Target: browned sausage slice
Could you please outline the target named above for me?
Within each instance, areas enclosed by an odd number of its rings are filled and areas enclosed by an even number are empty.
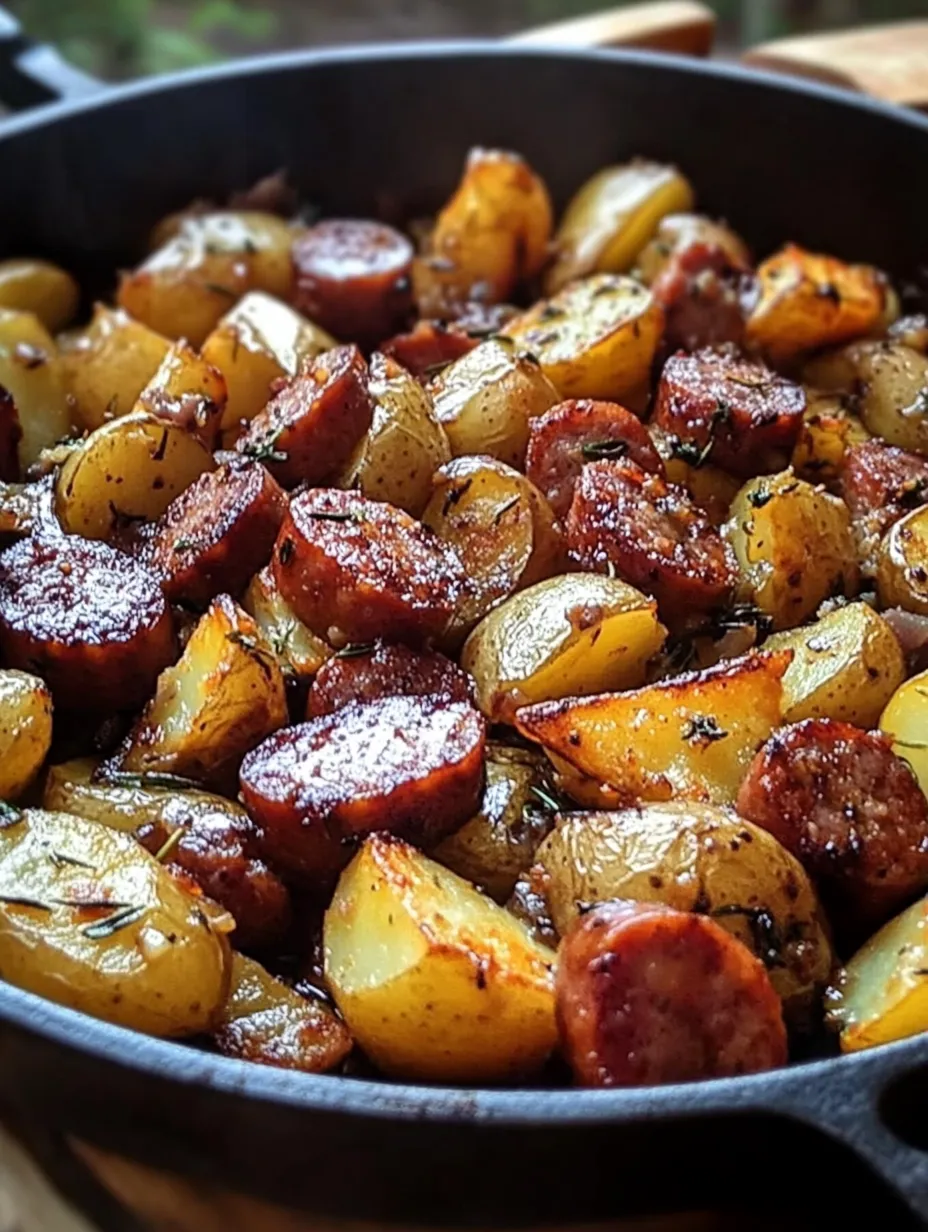
[[[588,462],[581,474],[567,520],[567,541],[571,557],[582,567],[593,572],[612,573],[656,598],[666,619],[677,622],[694,612],[705,612],[725,603],[735,582],[735,567],[729,549],[711,523],[683,489],[645,471],[631,462]]]
[[[156,576],[143,565],[102,542],[65,536],[57,539],[29,539],[15,544],[0,556],[0,647],[5,665],[40,674],[52,690],[56,704],[65,708],[115,710],[136,708],[151,695],[159,672],[175,660],[176,648],[171,613]]]
[[[557,518],[563,520],[569,511],[577,481],[585,463],[595,460],[613,460],[628,457],[644,470],[665,477],[665,469],[646,429],[637,416],[617,403],[588,399],[564,401],[531,421],[525,473],[547,497]]]
[[[579,1084],[601,1087],[638,1086],[732,1076],[770,1069],[787,1063],[787,1041],[780,1001],[761,962],[740,941],[705,916],[681,912],[660,904],[612,902],[599,905],[578,919],[561,944],[556,985],[558,1022],[562,1048]]]
[[[324,220],[300,234],[291,246],[295,277],[294,300],[296,307],[314,322],[341,340],[372,346],[402,326],[412,310],[411,266],[414,253],[413,245],[406,236],[379,222],[348,219]]]
[[[700,241],[694,241],[671,255],[652,285],[652,294],[665,311],[665,328],[664,339],[667,350],[695,351],[703,347],[729,343],[740,344],[744,335],[745,321],[742,287],[745,270],[733,263],[731,256],[720,246]]]
[[[310,689],[307,700],[307,717],[312,718],[333,713],[353,701],[367,702],[390,696],[441,696],[450,701],[474,702],[474,683],[471,677],[448,658],[436,652],[414,650],[404,646],[378,642],[371,645],[347,648],[322,665]]]
[[[442,633],[454,609],[463,581],[463,569],[455,551],[405,512],[385,503],[366,500],[351,492],[317,489],[295,495],[279,534],[272,561],[278,589],[301,621],[333,645],[371,641],[378,637],[415,644]]]
[[[729,351],[705,349],[693,354],[674,354],[664,366],[656,397],[654,423],[693,450],[694,461],[709,459],[722,468],[746,478],[762,473],[772,473],[787,467],[800,430],[807,401],[802,387],[773,372],[760,361],[747,359]]]
[[[866,575],[875,576],[877,551],[880,541],[889,529],[908,512],[928,502],[928,460],[878,439],[874,439],[852,445],[846,454],[841,474],[840,491],[850,512],[862,567]]]
[[[172,502],[159,520],[142,550],[143,558],[161,578],[165,592],[171,601],[204,609],[218,593],[238,594],[269,560],[287,506],[285,494],[264,466],[239,458],[201,476]]]
[[[243,803],[263,829],[265,849],[278,866],[315,884],[326,884],[350,859],[355,843],[374,831],[387,830],[420,845],[433,845],[475,813],[482,789],[485,741],[484,720],[469,704],[428,697],[392,697],[366,703],[354,703],[334,713],[276,733],[245,758],[239,773]]]
[[[162,853],[162,861],[179,869],[189,877],[211,898],[229,911],[236,922],[234,937],[235,948],[247,952],[264,951],[282,941],[291,922],[290,896],[286,886],[261,858],[258,829],[244,811],[239,819],[225,810],[197,809],[191,818],[184,799],[179,794],[165,811],[165,824],[147,823],[136,831],[136,837],[153,854]],[[175,825],[180,831],[179,839],[171,838]]]
[[[420,320],[411,332],[395,335],[380,346],[381,353],[395,360],[419,380],[426,381],[450,363],[466,354],[478,345],[478,338],[471,336],[461,328],[438,321]]]
[[[835,922],[852,931],[875,928],[906,902],[928,888],[928,804],[909,765],[893,753],[889,739],[880,732],[866,732],[850,724],[826,719],[810,719],[777,732],[754,758],[740,791],[736,807],[742,816],[766,829],[797,857],[818,884]]]
[[[12,395],[4,387],[0,385],[0,481],[14,483],[20,479],[20,467],[18,449],[22,434],[17,411]]]
[[[261,412],[250,421],[236,444],[237,451],[264,464],[281,484],[289,488],[303,482],[314,485],[326,482],[341,471],[358,442],[371,425],[374,407],[369,391],[367,366],[357,346],[336,347],[316,358],[305,360],[297,376],[285,382]]]

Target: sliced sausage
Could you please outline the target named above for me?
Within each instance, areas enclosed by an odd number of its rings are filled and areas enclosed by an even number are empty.
[[[774,473],[787,467],[799,434],[806,405],[804,388],[771,371],[762,361],[747,359],[731,351],[704,349],[692,354],[675,353],[664,366],[657,392],[653,422],[694,450],[694,460],[708,460],[745,479],[760,473]]]
[[[302,482],[313,485],[320,484],[335,477],[345,465],[358,442],[371,425],[374,406],[369,390],[367,366],[357,346],[336,347],[317,357],[304,361],[297,375],[283,384],[261,412],[250,421],[236,444],[237,451],[264,464],[283,486],[292,487]]]
[[[468,704],[431,697],[391,697],[365,703],[353,703],[336,712],[275,733],[244,759],[239,776],[244,805],[263,829],[265,849],[274,863],[313,884],[324,885],[350,860],[354,846],[366,835],[379,830],[391,831],[421,846],[433,845],[477,812],[482,788],[485,735],[483,718]]]
[[[526,474],[547,497],[557,518],[562,521],[569,511],[577,481],[585,463],[595,460],[612,460],[628,457],[644,470],[665,477],[664,465],[645,427],[633,413],[616,403],[587,399],[565,401],[532,420],[526,460]]]
[[[348,219],[330,219],[319,223],[298,235],[291,249],[295,276],[294,305],[315,323],[342,340],[370,346],[387,337],[404,324],[412,309],[411,269],[414,250],[410,239],[380,222]]]
[[[453,361],[461,357],[478,345],[478,338],[472,336],[461,328],[438,321],[422,320],[417,323],[412,331],[394,336],[381,345],[380,349],[383,354],[395,360],[419,380],[425,382]]]
[[[52,690],[56,705],[66,708],[114,710],[137,708],[152,694],[158,674],[177,657],[171,612],[154,572],[102,542],[64,536],[57,539],[34,538],[17,543],[0,556],[0,650],[6,665],[39,674]]]
[[[664,344],[667,351],[694,351],[703,347],[742,342],[745,326],[743,295],[744,271],[721,246],[696,240],[672,254],[652,285],[652,293],[665,312]]]
[[[567,520],[567,539],[570,556],[585,570],[615,575],[656,598],[664,617],[677,622],[693,612],[705,612],[726,603],[737,577],[734,562],[729,549],[713,525],[683,489],[645,471],[632,462],[589,462],[581,473]]]
[[[866,732],[847,723],[825,719],[810,719],[777,732],[754,758],[740,791],[736,807],[742,816],[766,829],[797,857],[817,883],[835,921],[851,931],[873,929],[928,886],[928,804],[909,765],[893,753],[889,739],[880,732]]]
[[[307,718],[313,718],[333,713],[353,701],[365,702],[391,696],[444,696],[448,701],[474,702],[474,682],[470,676],[449,659],[436,652],[414,650],[402,645],[393,645],[379,641],[372,645],[348,648],[327,661],[320,669],[309,691],[307,701]]]
[[[263,465],[240,458],[201,476],[174,500],[155,526],[142,550],[143,558],[162,579],[165,592],[171,601],[204,609],[218,593],[238,594],[269,560],[288,503],[281,488]]]
[[[743,943],[705,916],[677,911],[662,904],[610,902],[595,907],[577,920],[561,944],[556,982],[556,1006],[562,1049],[579,1084],[598,1087],[639,1086],[757,1073],[787,1063],[787,1040],[780,1001],[762,964]]]
[[[385,503],[366,500],[351,492],[317,489],[293,497],[272,557],[273,570],[280,593],[302,622],[335,646],[380,638],[417,644],[443,631],[453,613],[464,580],[463,569],[455,551],[405,512]]]
[[[928,502],[928,460],[878,439],[874,439],[852,445],[846,453],[840,479],[840,492],[850,512],[862,568],[866,576],[875,577],[877,552],[881,540],[889,529],[908,512]]]
[[[136,832],[136,837],[152,854],[160,854],[163,862],[179,869],[199,885],[203,892],[230,912],[235,920],[234,944],[236,949],[250,952],[266,950],[282,941],[291,923],[290,895],[283,881],[261,860],[260,835],[252,819],[242,810],[240,819],[221,809],[212,811],[199,805],[192,815],[185,800],[179,794],[166,806],[162,821],[145,823]],[[176,827],[180,832],[176,841],[172,836]]]
[[[17,411],[12,395],[4,387],[0,385],[0,481],[14,483],[20,479],[20,466],[18,448],[22,434]]]

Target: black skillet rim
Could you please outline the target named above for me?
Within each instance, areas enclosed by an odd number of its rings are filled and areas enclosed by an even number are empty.
[[[367,1119],[441,1123],[482,1122],[511,1126],[588,1125],[776,1108],[779,1096],[852,1075],[864,1082],[877,1070],[882,1080],[928,1060],[928,1035],[918,1036],[853,1054],[793,1065],[755,1075],[646,1088],[611,1090],[441,1087],[285,1071],[209,1053],[180,1042],[147,1036],[65,1007],[0,981],[0,1021],[75,1052],[187,1087],[199,1087],[302,1110],[346,1114]],[[271,54],[102,88],[98,95],[52,103],[0,121],[0,143],[71,116],[209,82],[303,70],[317,65],[452,58],[478,60],[489,57],[603,62],[651,68],[674,75],[694,75],[730,81],[762,91],[797,94],[818,99],[826,105],[868,113],[928,134],[928,116],[827,84],[722,62],[693,60],[650,51],[537,47],[473,40],[345,46]]]

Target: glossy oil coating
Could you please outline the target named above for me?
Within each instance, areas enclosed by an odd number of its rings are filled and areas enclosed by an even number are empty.
[[[321,667],[310,688],[307,700],[307,719],[334,713],[354,701],[367,702],[390,696],[419,696],[438,695],[457,702],[474,702],[474,680],[451,660],[436,652],[422,651],[379,641],[368,648],[360,648],[360,652],[334,656]]]

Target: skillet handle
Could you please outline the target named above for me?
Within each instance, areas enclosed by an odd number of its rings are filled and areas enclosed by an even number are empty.
[[[662,0],[652,3],[645,3],[593,13],[579,18],[534,28],[510,37],[509,42],[527,46],[634,47],[701,56],[707,55],[712,48],[716,23],[715,13],[707,5],[696,0]]]
[[[52,102],[88,97],[105,89],[104,84],[71,65],[51,46],[32,42],[23,33],[19,23],[7,10],[0,8],[0,104],[13,111]]]

